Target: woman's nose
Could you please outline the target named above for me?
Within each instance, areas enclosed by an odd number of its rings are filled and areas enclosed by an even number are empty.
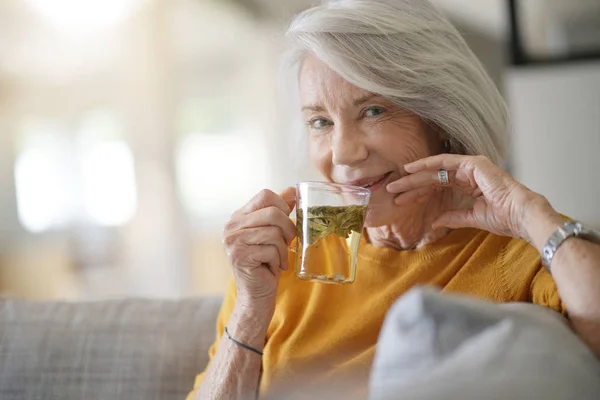
[[[339,165],[352,166],[357,164],[366,159],[368,155],[367,149],[363,142],[363,138],[359,131],[351,128],[342,128],[336,130],[333,135],[331,144],[332,148],[332,163],[335,165]]]

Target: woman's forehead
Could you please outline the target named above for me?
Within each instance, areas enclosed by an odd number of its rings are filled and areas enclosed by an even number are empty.
[[[345,80],[328,66],[317,58],[309,55],[304,60],[301,66],[299,80],[300,92],[303,108],[324,103],[346,103],[351,104],[358,99],[373,95],[372,93],[356,86]]]

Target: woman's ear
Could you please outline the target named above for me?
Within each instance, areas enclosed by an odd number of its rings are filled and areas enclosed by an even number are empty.
[[[430,131],[434,136],[441,144],[440,148],[441,148],[443,153],[453,153],[453,148],[452,141],[446,134],[443,129],[436,124],[428,121],[427,126]]]

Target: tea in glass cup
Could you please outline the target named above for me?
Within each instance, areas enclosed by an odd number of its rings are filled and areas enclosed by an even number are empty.
[[[296,215],[297,223],[296,256],[294,272],[297,278],[316,282],[342,284],[354,282],[356,275],[356,266],[358,254],[358,249],[367,212],[367,208],[370,197],[370,190],[361,187],[320,182],[302,182],[297,184]],[[321,262],[326,258],[328,262]]]

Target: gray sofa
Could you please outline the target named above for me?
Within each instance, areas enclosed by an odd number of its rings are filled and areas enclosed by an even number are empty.
[[[550,400],[577,399],[600,400],[600,363],[587,347],[573,334],[560,316],[546,309],[528,304],[496,304],[454,294],[444,294],[430,288],[415,288],[399,299],[390,310],[383,326],[371,374],[370,389],[372,400],[392,400],[400,397],[415,400],[545,399]],[[83,303],[37,302],[0,300],[0,400],[184,399],[192,387],[195,375],[204,369],[208,360],[207,351],[215,336],[215,321],[221,300],[217,297],[174,301],[148,300],[119,300]],[[314,399],[338,398],[332,393],[322,393]],[[316,388],[302,387],[302,392]]]
[[[180,300],[115,300],[81,303],[24,301],[0,299],[0,400],[67,400],[122,399],[133,400],[184,399],[193,386],[194,377],[205,368],[208,360],[207,351],[215,336],[215,322],[221,298],[200,298]]]

